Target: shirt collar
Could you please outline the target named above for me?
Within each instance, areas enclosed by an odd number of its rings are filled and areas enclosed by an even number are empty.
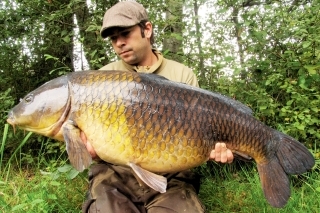
[[[122,62],[124,65],[128,70],[137,72],[142,73],[153,73],[157,70],[158,70],[161,65],[163,61],[163,56],[158,50],[152,49],[153,53],[156,54],[156,55],[158,59],[156,63],[151,66],[137,66],[128,64],[122,60]]]

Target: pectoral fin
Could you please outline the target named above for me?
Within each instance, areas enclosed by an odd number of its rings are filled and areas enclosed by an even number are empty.
[[[80,134],[80,129],[74,125],[74,123],[70,120],[68,120],[63,126],[63,133],[64,139],[66,143],[66,147],[69,159],[72,166],[80,172],[89,167],[92,161],[92,158],[90,154],[87,150],[84,143],[81,139]]]
[[[164,177],[151,172],[144,169],[140,167],[133,163],[129,163],[129,165],[133,170],[136,176],[137,176],[147,185],[151,188],[161,193],[165,193],[166,191],[167,183],[167,179]]]
[[[252,157],[248,155],[235,150],[232,150],[233,153],[235,157],[241,160],[246,161],[252,161],[253,159]]]

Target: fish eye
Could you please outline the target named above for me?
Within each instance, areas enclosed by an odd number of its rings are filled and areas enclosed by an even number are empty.
[[[31,103],[33,100],[33,96],[31,95],[29,95],[25,97],[24,100],[26,103]]]

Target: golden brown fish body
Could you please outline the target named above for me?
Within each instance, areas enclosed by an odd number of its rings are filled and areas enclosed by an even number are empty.
[[[217,141],[227,142],[229,148],[241,151],[261,161],[265,156],[266,151],[259,141],[262,137],[254,135],[240,135],[244,132],[248,132],[257,127],[260,123],[250,116],[242,116],[243,112],[232,105],[233,100],[229,103],[231,107],[222,102],[213,99],[211,93],[199,93],[199,89],[180,84],[178,88],[176,83],[167,81],[154,75],[141,76],[130,73],[120,72],[116,75],[108,75],[108,78],[101,78],[102,72],[98,72],[93,75],[81,76],[73,80],[70,86],[72,96],[75,101],[71,105],[70,117],[80,129],[84,132],[100,158],[108,162],[125,165],[130,161],[152,172],[175,172],[194,167],[208,160],[210,152]],[[254,133],[267,137],[273,136],[268,131],[260,132],[260,128]],[[246,124],[251,117],[249,126],[240,124]],[[249,143],[240,143],[243,141],[249,141]],[[223,97],[219,95],[216,99]]]
[[[27,130],[60,140],[66,141],[70,161],[79,171],[90,166],[91,158],[80,137],[80,131],[84,133],[99,157],[104,160],[114,164],[130,166],[138,177],[151,187],[161,192],[165,191],[162,179],[147,172],[176,172],[197,166],[208,160],[210,153],[216,142],[225,142],[228,148],[235,152],[252,157],[257,163],[263,189],[266,197],[272,206],[281,207],[286,203],[290,195],[290,189],[287,174],[297,174],[305,172],[314,165],[314,158],[306,148],[294,139],[267,126],[254,118],[250,109],[239,102],[219,94],[210,92],[183,84],[170,81],[152,74],[139,74],[134,72],[114,71],[88,71],[72,73],[53,80],[27,95],[9,114],[8,122]],[[159,184],[153,183],[159,180]]]

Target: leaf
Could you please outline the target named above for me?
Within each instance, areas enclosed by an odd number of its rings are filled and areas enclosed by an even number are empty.
[[[177,33],[171,33],[171,37],[172,36],[177,40],[182,41],[183,40],[183,36]]]
[[[52,200],[56,200],[57,198],[58,197],[54,194],[48,194],[48,198]]]
[[[51,172],[47,172],[42,170],[40,170],[40,173],[43,175],[51,175],[52,173]]]
[[[292,54],[293,56],[294,52],[293,51],[287,50],[283,52],[285,53],[283,54],[287,54],[291,55]]]
[[[99,27],[96,25],[89,25],[87,29],[85,30],[86,32],[95,31],[99,30]]]
[[[293,102],[295,100],[290,100],[285,104],[288,106],[290,106]]]
[[[90,55],[91,58],[95,58],[94,57],[97,52],[97,50],[95,50],[91,52]]]
[[[55,186],[60,186],[61,184],[59,182],[55,181],[51,181],[50,184],[50,185]]]
[[[308,89],[305,84],[306,83],[306,79],[302,76],[300,77],[299,78],[299,86],[304,89]]]
[[[234,59],[235,58],[231,56],[228,56],[224,57],[224,60],[227,62],[232,62]]]
[[[304,125],[300,123],[295,123],[295,125],[294,125],[297,129],[301,130],[305,130],[305,125]]]
[[[58,60],[58,58],[48,54],[44,54],[45,60],[51,59],[55,60]]]
[[[62,173],[65,173],[70,171],[73,167],[71,165],[67,164],[65,165],[64,165],[61,167],[57,168],[58,171]]]
[[[42,199],[34,199],[33,201],[32,199],[32,204],[38,204],[44,202],[44,200]]]
[[[61,173],[57,170],[56,172],[55,170],[55,172],[51,174],[51,178],[54,180],[58,179],[59,178]]]
[[[64,30],[61,32],[61,36],[65,36],[68,32],[69,31]]]
[[[306,48],[310,46],[311,44],[311,42],[310,41],[306,41],[302,43],[303,48]]]
[[[267,106],[259,106],[260,111],[261,110],[263,110],[267,109]]]
[[[71,40],[69,36],[68,35],[64,37],[63,40],[64,41],[67,43],[70,43]]]
[[[223,14],[227,12],[228,10],[228,8],[223,8],[221,9],[220,9],[216,12],[219,13],[223,13]]]
[[[21,203],[23,204],[19,204],[15,206],[11,209],[12,213],[14,211],[23,209],[26,205],[27,207],[27,204],[25,203]]]
[[[166,56],[170,51],[171,50],[167,49],[163,51],[163,55]]]
[[[67,176],[67,178],[72,180],[73,179],[77,176],[80,172],[73,168],[69,171],[69,172]]]
[[[308,73],[311,75],[313,75],[317,74],[317,69],[320,69],[320,65],[305,65],[304,68],[307,69]]]

